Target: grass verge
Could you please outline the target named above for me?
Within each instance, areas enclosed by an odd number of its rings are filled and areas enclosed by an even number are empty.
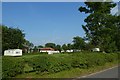
[[[83,69],[77,68],[69,70],[67,70],[56,73],[48,74],[46,73],[42,74],[44,73],[40,74],[36,74],[35,72],[20,74],[22,75],[17,75],[16,78],[72,78],[79,77],[90,74],[96,72],[106,69],[110,68],[111,67],[116,66],[119,64],[117,63],[119,62],[115,61],[111,63],[106,63],[104,66],[100,66],[92,67],[88,69]]]
[[[0,80],[2,77],[2,57],[0,55]]]

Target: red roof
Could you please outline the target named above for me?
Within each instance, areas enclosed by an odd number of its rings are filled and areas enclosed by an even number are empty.
[[[52,48],[40,48],[40,50],[49,50],[54,51],[54,49]]]

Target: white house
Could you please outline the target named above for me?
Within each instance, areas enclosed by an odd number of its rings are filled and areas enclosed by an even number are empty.
[[[22,50],[20,49],[8,49],[10,50],[5,50],[4,52],[4,56],[22,56]]]
[[[93,48],[92,51],[100,52],[99,51],[101,50],[98,48]]]
[[[66,50],[66,52],[73,52],[73,50]]]
[[[47,52],[48,54],[59,53],[59,51],[56,51],[52,48],[40,48],[39,51],[42,52]]]

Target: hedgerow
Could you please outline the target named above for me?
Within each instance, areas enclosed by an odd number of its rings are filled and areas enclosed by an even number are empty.
[[[54,73],[59,72],[64,70],[68,70],[72,68],[82,68],[84,69],[97,66],[101,66],[105,64],[107,62],[112,62],[116,60],[118,60],[118,54],[114,53],[109,54],[99,53],[77,53],[73,54],[59,54],[47,55],[33,56],[35,57],[25,58],[26,57],[22,58],[8,57],[3,57],[3,77],[13,77],[17,75],[18,74],[20,74],[26,72],[30,72],[43,73],[45,72],[50,73]],[[27,65],[27,67],[24,66]],[[29,69],[26,68],[31,68]]]

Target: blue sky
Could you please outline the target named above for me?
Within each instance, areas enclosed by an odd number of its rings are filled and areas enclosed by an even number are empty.
[[[72,42],[72,38],[76,36],[81,36],[81,37],[85,36],[84,32],[81,25],[84,24],[84,18],[85,18],[88,16],[83,13],[80,13],[78,10],[78,9],[80,6],[84,6],[84,3],[82,2],[30,2],[32,3],[28,2],[3,2],[2,5],[2,23],[10,27],[17,27],[20,29],[24,30],[25,35],[26,34],[25,38],[36,45],[44,45],[45,43],[52,42],[58,44],[70,43]]]
[[[17,27],[20,29],[24,30],[24,32],[26,35],[26,37],[25,38],[30,41],[36,45],[43,45],[48,42],[53,42],[57,44],[71,43],[72,42],[72,38],[76,36],[80,36],[82,37],[85,35],[83,30],[81,26],[83,23],[84,25],[84,18],[87,16],[83,14],[85,13],[80,13],[78,10],[79,7],[83,5],[85,5],[81,2],[72,3],[68,2],[62,3],[50,2],[42,3],[44,2],[30,3],[31,2],[23,3],[22,2],[14,3],[16,2],[12,3],[8,2],[2,4],[2,23],[10,27]]]

